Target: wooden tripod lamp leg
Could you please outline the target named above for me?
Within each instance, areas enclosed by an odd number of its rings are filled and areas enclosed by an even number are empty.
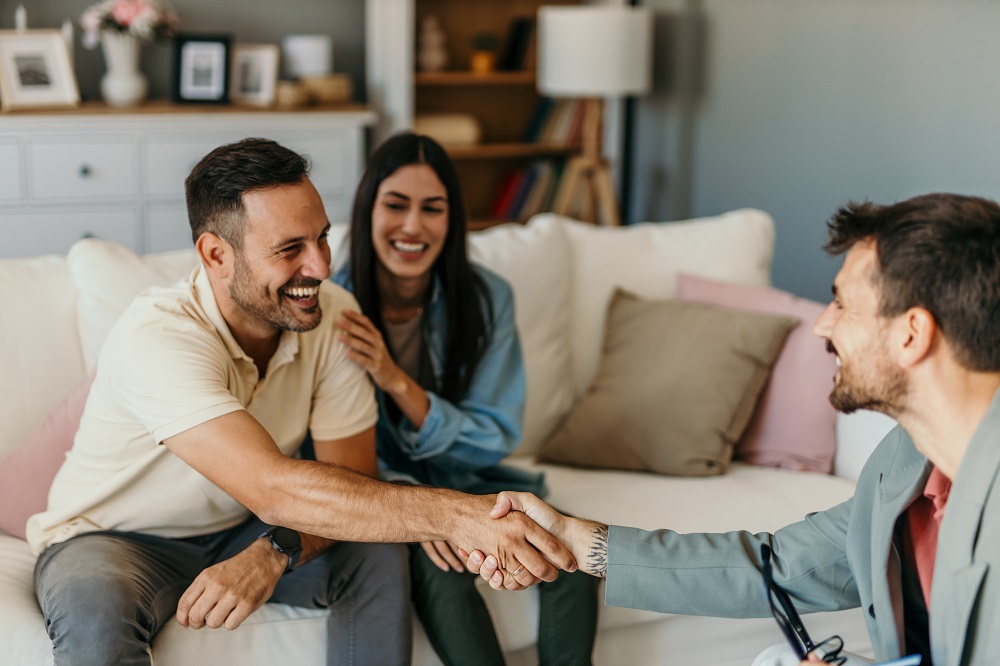
[[[603,104],[600,99],[588,99],[584,125],[582,154],[574,157],[568,161],[558,187],[553,206],[553,212],[561,215],[572,216],[586,222],[617,226],[621,224],[618,206],[613,183],[608,165],[601,155],[600,138]]]
[[[584,175],[584,158],[574,157],[567,162],[560,180],[553,204],[553,212],[560,215],[571,216],[573,212],[573,204],[576,199],[578,186]]]

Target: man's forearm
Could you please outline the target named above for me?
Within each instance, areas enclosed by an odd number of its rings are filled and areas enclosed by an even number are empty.
[[[608,540],[609,528],[608,524],[589,523],[588,527],[590,536],[586,552],[582,559],[577,556],[581,569],[594,576],[606,579],[608,559]]]
[[[286,526],[304,533],[338,540],[360,542],[414,542],[453,539],[464,518],[474,514],[487,514],[492,504],[492,499],[474,497],[443,489],[399,485],[380,482],[342,467],[324,463],[287,459],[262,495],[271,497],[255,511],[265,522]]]

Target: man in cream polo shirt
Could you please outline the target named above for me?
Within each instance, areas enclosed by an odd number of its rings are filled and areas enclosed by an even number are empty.
[[[406,488],[377,482],[374,429],[378,414],[366,372],[348,360],[333,323],[342,309],[358,307],[352,296],[329,282],[328,220],[302,157],[268,140],[250,139],[214,150],[196,166],[186,182],[188,213],[202,265],[176,287],[151,289],[139,295],[110,332],[99,357],[96,376],[73,447],[54,482],[46,511],[28,520],[28,540],[37,553],[36,592],[54,648],[55,664],[150,664],[148,647],[158,629],[173,616],[185,627],[235,628],[266,600],[329,609],[329,663],[409,663],[410,630],[407,556],[401,546],[351,542],[449,541],[467,549],[487,547],[525,584],[555,578],[555,567],[576,568],[567,550],[521,513],[504,522],[488,519],[493,499],[430,488]],[[319,463],[292,458],[309,429]]]

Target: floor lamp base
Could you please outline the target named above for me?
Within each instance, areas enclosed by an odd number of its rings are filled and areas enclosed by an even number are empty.
[[[570,158],[565,167],[553,205],[553,212],[594,224],[598,223],[610,226],[620,226],[621,222],[616,198],[609,168],[605,160],[584,155]]]

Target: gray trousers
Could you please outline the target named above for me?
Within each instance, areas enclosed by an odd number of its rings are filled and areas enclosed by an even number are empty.
[[[179,598],[203,569],[238,554],[268,527],[255,518],[222,533],[184,539],[170,539],[135,533],[113,532],[86,533],[45,549],[35,567],[35,590],[53,646],[54,666],[151,665],[148,648],[157,631],[175,615]],[[338,543],[324,553],[281,577],[269,601],[301,607],[330,609],[327,663],[331,665],[365,664],[409,664],[412,649],[408,551],[404,545],[386,544]]]

